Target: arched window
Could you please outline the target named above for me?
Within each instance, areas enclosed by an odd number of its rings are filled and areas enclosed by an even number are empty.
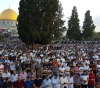
[[[13,21],[11,21],[11,24],[13,24]]]
[[[5,22],[3,19],[3,22],[2,20],[4,26]]]
[[[7,19],[7,24],[9,24],[9,21]]]

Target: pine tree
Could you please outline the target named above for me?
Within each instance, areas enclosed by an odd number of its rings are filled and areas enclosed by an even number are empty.
[[[95,26],[93,23],[92,18],[91,14],[90,16],[90,11],[88,11],[90,10],[86,11],[84,20],[83,25],[83,36],[85,39],[92,38],[94,32]]]
[[[37,44],[45,44],[50,43],[53,37],[54,31],[54,23],[56,15],[56,13],[58,10],[58,6],[59,0],[20,0],[19,7],[19,15],[17,19],[18,22],[17,27],[18,25],[18,30],[19,38],[28,45],[30,45],[34,43]]]
[[[62,11],[63,11],[62,5],[60,1],[59,4],[58,10],[56,14],[54,25],[55,25],[54,38],[55,39],[61,39],[61,38],[63,35],[63,33],[66,28],[64,25],[65,21],[62,19],[63,17],[64,16]]]
[[[68,29],[66,37],[67,35],[69,39],[72,39],[77,40],[81,39],[80,36],[80,30],[79,21],[78,14],[76,6],[74,6],[72,12],[72,14],[68,21]]]

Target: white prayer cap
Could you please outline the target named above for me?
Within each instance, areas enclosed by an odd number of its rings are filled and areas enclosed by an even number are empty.
[[[9,55],[4,55],[6,57]]]
[[[26,54],[23,54],[23,56],[26,56]]]
[[[13,55],[13,53],[8,54],[11,55]]]
[[[32,51],[35,52],[35,50]]]
[[[41,57],[43,57],[43,54],[40,54]]]

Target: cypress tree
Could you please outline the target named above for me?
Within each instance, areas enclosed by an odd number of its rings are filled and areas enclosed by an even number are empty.
[[[54,39],[58,39],[57,40],[62,38],[63,34],[63,33],[66,28],[64,25],[65,21],[62,19],[64,15],[62,11],[63,11],[62,5],[59,1],[59,5],[57,13],[56,14],[55,21],[54,25],[55,23],[55,28],[54,35]]]
[[[84,20],[83,25],[83,36],[85,39],[92,38],[93,34],[94,34],[94,30],[96,26],[93,24],[92,16],[90,15],[90,11],[88,11],[90,10],[86,11]]]
[[[79,21],[78,14],[76,6],[74,6],[72,10],[72,13],[68,21],[68,29],[67,34],[69,39],[72,39],[77,40],[81,39],[80,36],[80,30]]]
[[[58,6],[59,0],[20,0],[19,7],[19,15],[17,19],[18,23],[17,26],[18,26],[17,30],[18,29],[19,38],[28,45],[30,45],[34,43],[37,44],[46,44],[50,43],[53,37],[54,31],[54,23],[56,15],[56,13],[58,10]]]

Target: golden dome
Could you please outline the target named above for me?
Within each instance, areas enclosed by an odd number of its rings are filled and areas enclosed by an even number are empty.
[[[10,9],[7,9],[3,11],[0,16],[0,20],[17,20],[18,15],[14,10]]]

